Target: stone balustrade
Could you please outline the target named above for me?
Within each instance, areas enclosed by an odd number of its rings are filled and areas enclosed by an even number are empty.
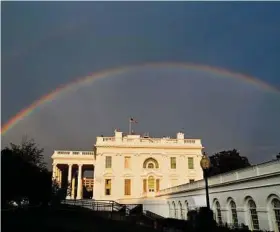
[[[59,150],[55,150],[53,155],[70,155],[68,156],[73,155],[82,155],[93,156],[96,154],[92,151],[69,151]]]
[[[97,137],[97,141],[96,144],[99,145],[121,144],[125,145],[126,144],[130,146],[133,145],[140,145],[138,144],[145,145],[157,145],[155,146],[164,145],[178,145],[180,146],[185,145],[198,147],[196,146],[202,146],[201,141],[200,139],[181,139],[161,138],[143,138],[139,136],[140,137],[131,137],[133,138],[127,137],[118,138],[114,137]]]

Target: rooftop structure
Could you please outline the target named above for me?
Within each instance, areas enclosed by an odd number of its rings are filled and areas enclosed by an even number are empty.
[[[180,148],[178,147],[187,148],[198,148],[202,149],[203,148],[200,139],[185,139],[184,137],[184,133],[180,132],[178,132],[176,138],[165,137],[159,138],[152,138],[146,135],[143,136],[134,134],[125,135],[121,132],[116,130],[115,131],[114,137],[102,137],[104,136],[97,137],[96,144],[97,147],[106,146],[121,147],[125,146],[134,147],[169,147]]]

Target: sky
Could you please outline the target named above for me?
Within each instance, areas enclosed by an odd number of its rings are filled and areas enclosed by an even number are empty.
[[[1,2],[1,98],[1,125],[6,122],[18,112],[57,87],[89,74],[124,66],[163,62],[184,63],[193,63],[222,68],[254,77],[280,89],[280,2]],[[139,122],[135,130],[157,136],[175,136],[177,131],[183,128],[187,137],[201,138],[206,150],[211,153],[226,149],[236,148],[253,162],[262,162],[273,158],[280,150],[280,94],[236,78],[231,78],[220,74],[167,66],[165,67],[137,68],[120,75],[112,74],[107,78],[92,82],[86,86],[77,86],[71,91],[59,95],[55,100],[40,107],[2,136],[2,145],[19,141],[25,135],[34,138],[46,151],[46,160],[50,163],[50,157],[54,149],[91,150],[97,136],[101,134],[109,136],[113,135],[113,128],[127,129],[129,116],[137,117]]]

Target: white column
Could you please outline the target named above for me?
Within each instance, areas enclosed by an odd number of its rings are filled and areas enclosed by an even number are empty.
[[[93,167],[93,177],[92,175],[93,179],[93,184],[92,195],[92,199],[94,199],[94,191],[95,183],[94,172],[95,174],[94,169],[94,165]]]
[[[72,190],[71,192],[72,182],[72,164],[68,164],[68,176],[67,191],[67,199],[71,199],[71,194]]]
[[[71,198],[72,199],[76,198],[75,197],[75,177],[73,177],[72,181],[71,185],[72,184]]]
[[[72,176],[72,164],[68,164],[68,184],[71,184]]]
[[[55,180],[56,178],[56,172],[57,164],[55,163],[53,163],[52,170],[52,179]]]
[[[78,184],[77,189],[77,199],[82,199],[81,191],[82,189],[82,164],[79,164],[78,167],[79,167],[78,170],[78,182],[77,186]]]
[[[61,181],[62,183],[62,172],[58,167],[58,177],[59,185],[60,189],[62,186],[60,185],[62,185]]]

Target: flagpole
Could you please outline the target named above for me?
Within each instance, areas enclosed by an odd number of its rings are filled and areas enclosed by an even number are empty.
[[[129,118],[129,136],[131,133],[131,118]]]

